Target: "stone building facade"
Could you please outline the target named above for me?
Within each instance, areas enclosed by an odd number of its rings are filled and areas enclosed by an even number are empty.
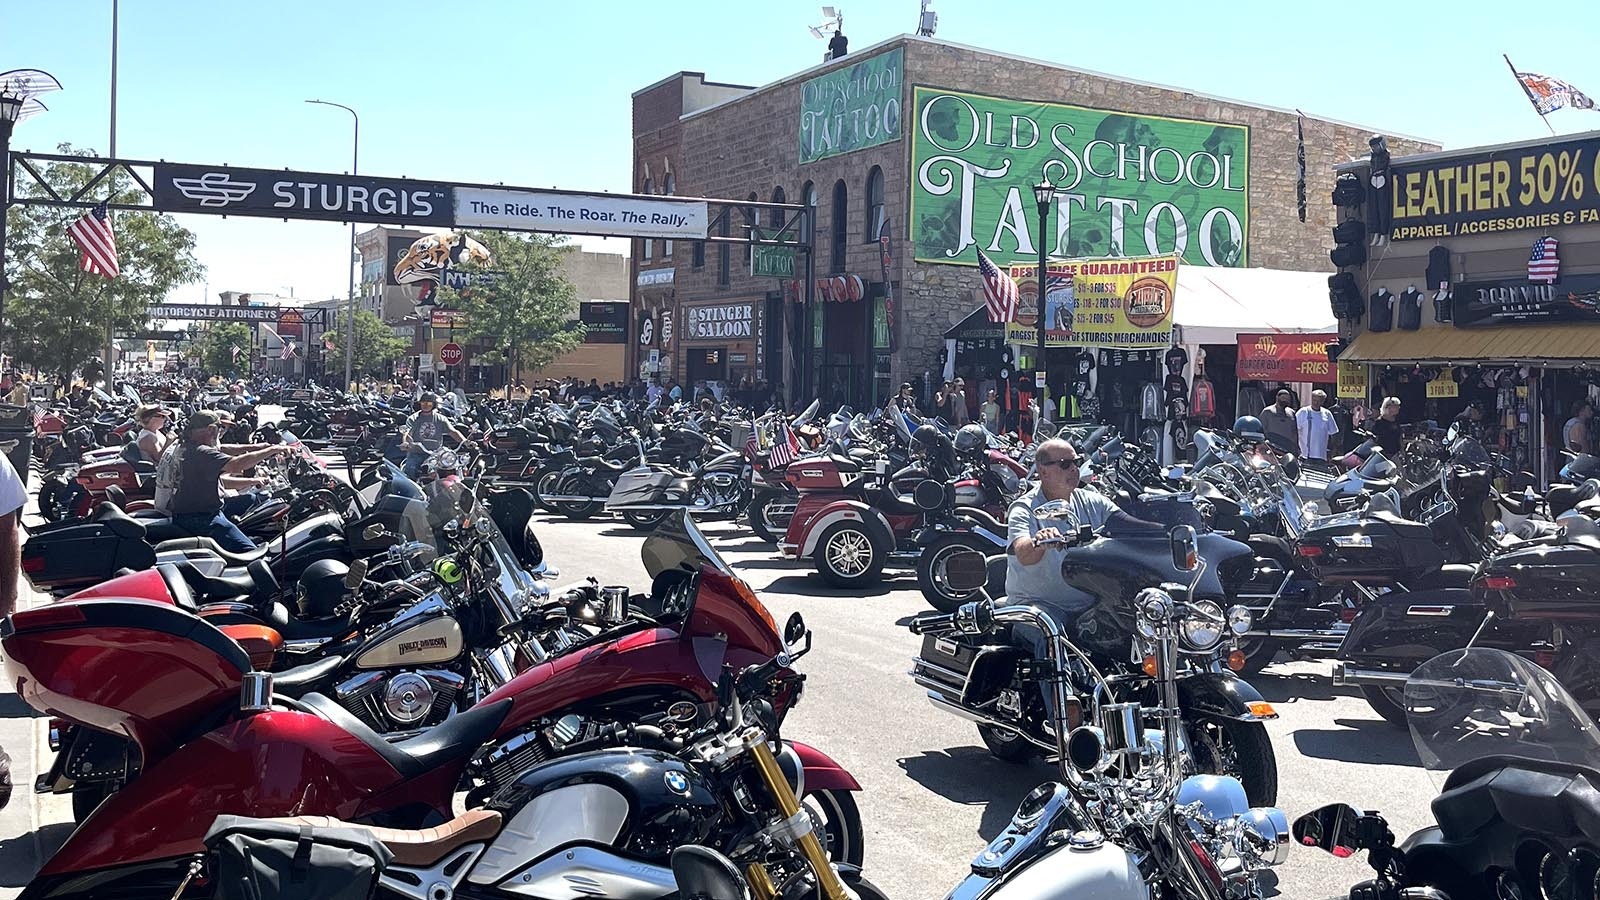
[[[981,304],[972,243],[1001,265],[1036,258],[1034,184],[1043,170],[1071,182],[1068,163],[1119,172],[1138,201],[1083,196],[1057,201],[1051,256],[1145,255],[1139,231],[1145,225],[1162,253],[1189,235],[1188,261],[1204,264],[1217,254],[1197,252],[1202,221],[1181,222],[1205,190],[1190,190],[1171,203],[1149,181],[1176,176],[1179,154],[1157,148],[1193,138],[1201,161],[1192,182],[1214,190],[1237,189],[1230,212],[1203,220],[1224,237],[1234,222],[1238,251],[1218,263],[1330,272],[1333,166],[1364,155],[1372,129],[1310,117],[1304,119],[1306,222],[1298,218],[1297,114],[905,34],[758,88],[711,83],[698,73],[681,73],[634,93],[634,191],[816,205],[812,263],[798,262],[794,280],[753,275],[745,251],[734,247],[725,268],[720,247],[634,241],[635,366],[657,359],[660,377],[690,382],[708,374],[775,384],[800,373],[800,396],[838,395],[855,404],[880,403],[889,387],[938,369],[946,331]],[[749,340],[717,364],[674,326],[695,306],[752,315]],[[938,220],[915,207],[929,204],[933,185],[959,194],[974,171],[978,188],[1015,191],[978,213],[967,207]],[[970,156],[941,170],[931,155],[960,134],[971,111],[970,139],[994,148],[992,168]],[[1042,128],[1038,123],[1057,115],[1112,122],[1127,132],[1087,150],[1070,125]],[[778,224],[770,210],[730,217],[729,232],[738,235],[750,221],[769,233]],[[1389,135],[1395,156],[1438,149],[1429,142]],[[940,93],[970,95],[970,105],[955,101],[915,108]],[[941,227],[958,243],[939,249],[929,235]],[[1077,153],[1038,154],[1059,137]],[[890,253],[886,268],[879,238],[886,230]],[[802,321],[808,296],[818,321]],[[818,116],[831,95],[833,114]]]

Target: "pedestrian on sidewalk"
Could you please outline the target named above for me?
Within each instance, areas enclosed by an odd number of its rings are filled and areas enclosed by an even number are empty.
[[[15,609],[18,597],[18,577],[20,570],[20,550],[21,542],[19,534],[20,516],[27,497],[25,487],[6,455],[0,454],[0,616],[9,616]]]

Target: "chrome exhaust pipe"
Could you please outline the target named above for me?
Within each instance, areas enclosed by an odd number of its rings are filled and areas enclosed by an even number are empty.
[[[1345,662],[1334,662],[1332,680],[1335,685],[1371,685],[1389,687],[1402,687],[1409,679],[1411,673],[1403,673],[1349,668]]]
[[[561,494],[544,494],[541,499],[548,502],[603,502],[609,499],[609,495],[596,496]]]
[[[1013,724],[1003,722],[953,703],[935,691],[929,690],[926,697],[933,706],[976,724],[989,726],[1010,732],[1053,755],[1059,751],[1054,741],[1042,741],[1020,730]]]

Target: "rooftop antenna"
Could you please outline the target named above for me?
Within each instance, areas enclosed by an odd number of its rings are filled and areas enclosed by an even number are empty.
[[[935,33],[938,21],[938,15],[932,8],[933,0],[921,0],[921,9],[917,34],[924,37],[932,37]]]
[[[837,9],[833,6],[822,6],[821,11],[824,20],[817,25],[807,27],[810,32],[817,39],[828,40],[836,32],[842,32],[843,15],[841,10]],[[824,51],[824,61],[832,59],[831,51]]]

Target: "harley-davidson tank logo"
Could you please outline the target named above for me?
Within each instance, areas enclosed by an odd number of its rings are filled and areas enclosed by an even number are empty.
[[[447,639],[443,637],[437,637],[413,641],[403,642],[398,645],[398,654],[404,655],[424,650],[445,648],[447,644]]]

